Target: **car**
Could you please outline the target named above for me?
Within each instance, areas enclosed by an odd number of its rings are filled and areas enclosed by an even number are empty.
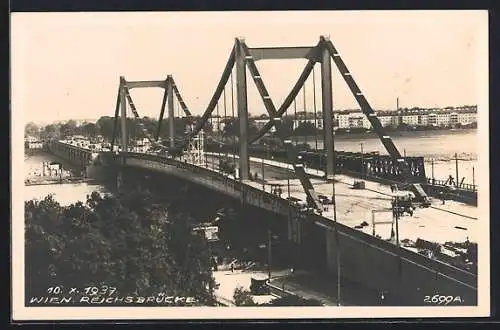
[[[324,195],[318,195],[319,201],[320,199],[321,204],[325,205],[330,204],[332,204],[332,200],[328,197]]]

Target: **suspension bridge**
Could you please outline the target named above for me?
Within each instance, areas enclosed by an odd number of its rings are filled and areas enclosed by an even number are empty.
[[[477,219],[475,207],[450,202],[447,206],[433,205],[430,196],[436,192],[426,182],[423,157],[403,157],[383,126],[330,39],[322,36],[314,47],[298,47],[250,48],[243,38],[236,38],[225,67],[211,99],[201,117],[192,115],[173,76],[154,81],[130,81],[121,76],[118,84],[111,151],[103,152],[94,157],[90,151],[60,142],[53,142],[49,149],[62,157],[85,164],[97,161],[117,170],[118,184],[123,180],[120,169],[138,169],[163,173],[200,185],[249,205],[287,216],[288,240],[300,247],[312,247],[310,258],[316,258],[326,271],[376,290],[389,291],[404,300],[421,303],[424,296],[437,291],[441,294],[462,295],[469,305],[477,303],[477,277],[474,271],[422,255],[401,245],[400,239],[422,231],[421,227],[435,227],[447,231],[447,227],[473,228]],[[342,152],[335,149],[332,85],[332,61],[386,150],[387,155]],[[322,121],[322,149],[304,150],[290,137],[285,118],[291,113],[297,118],[297,100],[302,89],[304,106],[306,110],[306,83],[312,74],[314,122]],[[270,60],[303,59],[307,62],[292,89],[278,108],[272,100],[256,62]],[[164,92],[156,131],[152,132],[140,122],[140,116],[130,92],[139,88],[162,88]],[[249,124],[247,72],[255,85],[270,120],[252,134]],[[390,192],[395,186],[399,190],[411,192],[419,221],[402,224],[390,205],[395,196]],[[130,144],[127,120],[130,111],[152,146],[145,152],[135,152]],[[376,234],[384,225],[398,228],[396,241],[386,240]],[[185,134],[179,137],[175,129],[176,107],[187,123]],[[360,225],[367,213],[383,219],[366,228]],[[278,146],[271,148],[262,142],[272,131]],[[362,189],[352,189],[353,177],[364,179]],[[238,134],[224,135],[222,125],[227,127],[229,122]],[[167,120],[168,139],[161,139],[164,120]],[[316,87],[316,63],[320,68],[320,88]],[[316,90],[320,90],[321,110],[316,109]],[[211,132],[206,128],[210,125],[218,127]]]

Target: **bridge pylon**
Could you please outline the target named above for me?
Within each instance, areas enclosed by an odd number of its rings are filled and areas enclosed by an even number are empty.
[[[135,119],[140,119],[139,114],[130,94],[130,90],[136,88],[160,88],[164,89],[164,93],[162,101],[156,134],[153,136],[143,124],[139,122],[143,135],[150,141],[153,146],[168,149],[158,142],[160,135],[165,109],[166,107],[168,114],[169,136],[169,148],[175,148],[175,125],[174,102],[174,97],[177,99],[183,111],[188,119],[192,121],[192,116],[177,87],[172,75],[168,75],[165,80],[133,81],[127,81],[123,75],[120,78],[114,118],[114,124],[113,135],[111,145],[113,149],[119,130],[120,132],[120,145],[122,151],[128,151],[128,142],[129,138],[127,130],[127,108],[131,110]],[[120,120],[120,130],[117,128]]]

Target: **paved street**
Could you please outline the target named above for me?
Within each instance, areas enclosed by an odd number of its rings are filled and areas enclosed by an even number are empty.
[[[261,279],[267,278],[267,273],[260,271],[245,271],[235,270],[234,272],[228,271],[219,271],[213,272],[214,277],[219,286],[215,291],[215,295],[222,303],[226,303],[230,306],[234,306],[233,299],[234,290],[239,286],[250,291],[251,277]],[[270,295],[263,295],[259,296],[253,296],[255,302],[259,304],[263,304],[271,301],[276,296]]]
[[[445,206],[438,200],[432,198],[432,208],[417,208],[413,216],[404,215],[399,222],[399,234],[400,240],[409,239],[414,241],[418,238],[443,244],[448,241],[463,242],[468,238],[473,242],[477,242],[480,221],[477,207],[454,201],[446,201]],[[373,234],[372,217],[372,210],[388,210],[391,206],[390,187],[376,182],[365,181],[366,189],[360,190],[351,189],[355,179],[345,175],[336,175],[337,184],[335,184],[337,209],[337,221],[351,227],[359,226],[364,220],[370,225],[357,229],[369,234]],[[287,198],[287,164],[269,160],[264,160],[265,167],[266,189],[271,189],[270,184],[283,184],[283,193],[282,198]],[[392,211],[375,213],[375,233],[383,239],[390,238],[392,224],[377,224],[377,222],[392,222]],[[308,174],[319,177],[310,179],[317,193],[332,197],[332,184],[324,181],[321,177],[323,173],[317,170],[307,169]],[[306,196],[299,181],[291,172],[290,188],[291,196],[306,201]],[[251,156],[251,170],[260,174],[262,160]],[[329,209],[322,215],[333,220],[333,208],[329,204]],[[246,183],[256,188],[262,189],[262,182],[249,181]]]

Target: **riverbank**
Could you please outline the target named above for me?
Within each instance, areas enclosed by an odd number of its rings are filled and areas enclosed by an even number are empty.
[[[421,130],[387,130],[386,132],[395,137],[424,137],[440,135],[456,135],[473,134],[477,134],[477,129],[471,128],[463,128],[461,129],[443,129]],[[372,130],[368,130],[360,132],[354,131],[349,132],[341,131],[335,131],[335,139],[344,140],[348,140],[368,138],[378,138],[377,134]],[[291,139],[294,140],[303,140],[307,136],[292,136]],[[306,138],[310,141],[314,141],[316,136],[311,135]],[[322,140],[323,134],[318,134],[318,140]]]
[[[73,178],[63,178],[61,179],[52,177],[52,178],[29,179],[25,179],[25,186],[29,186],[50,185],[69,184],[88,183],[96,183],[96,180],[89,178],[71,177]]]

